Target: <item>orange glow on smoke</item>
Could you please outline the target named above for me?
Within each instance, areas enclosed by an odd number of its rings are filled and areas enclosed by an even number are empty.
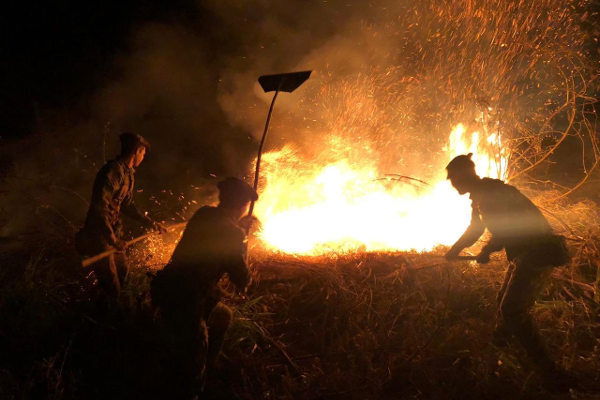
[[[261,197],[256,206],[255,215],[262,221],[262,229],[258,234],[264,246],[269,250],[301,255],[316,255],[328,252],[413,250],[428,251],[438,245],[452,244],[468,225],[470,217],[470,202],[467,196],[459,196],[446,179],[444,165],[456,155],[472,152],[478,173],[482,176],[504,179],[507,168],[507,151],[502,145],[500,134],[495,133],[484,137],[478,132],[469,132],[461,123],[452,128],[445,151],[446,157],[437,177],[429,186],[418,184],[381,179],[383,174],[373,167],[374,163],[367,159],[363,162],[350,164],[346,158],[324,165],[315,166],[308,160],[302,159],[290,146],[265,154],[262,174],[265,182],[260,191]],[[343,145],[351,145],[334,136],[334,141]]]

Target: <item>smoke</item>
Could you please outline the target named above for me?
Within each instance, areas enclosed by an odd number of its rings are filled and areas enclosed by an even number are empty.
[[[583,128],[575,134],[592,154],[595,121],[589,121],[580,107],[596,92],[590,86],[594,75],[593,58],[584,50],[594,37],[583,29],[589,16],[587,2],[546,0],[535,5],[526,1],[493,3],[469,0],[393,2],[380,6],[369,3],[352,3],[332,1],[310,6],[286,3],[278,5],[254,4],[254,12],[265,18],[252,20],[242,11],[226,2],[213,4],[221,16],[234,16],[244,38],[243,47],[248,50],[243,62],[236,57],[229,60],[222,76],[218,99],[230,122],[259,137],[270,97],[262,93],[255,82],[258,75],[276,72],[313,69],[313,76],[296,93],[279,96],[268,147],[276,149],[291,142],[312,161],[320,153],[353,161],[364,160],[366,153],[383,171],[408,173],[427,178],[443,165],[443,148],[452,126],[460,121],[474,130],[500,132],[514,150],[511,165],[514,173],[544,160],[543,141],[547,144],[559,141],[568,124],[567,115],[573,112]],[[350,145],[347,152],[328,151],[329,140],[332,135],[345,137]],[[594,160],[581,160],[585,165]]]
[[[137,174],[139,204],[158,217],[170,217],[164,207],[169,198],[202,200],[196,189],[222,176],[247,174],[264,122],[271,94],[262,93],[256,81],[259,75],[309,69],[314,71],[310,79],[293,94],[283,93],[278,99],[266,149],[277,149],[288,143],[294,145],[299,153],[313,162],[339,158],[376,164],[382,172],[397,172],[426,178],[439,172],[445,142],[452,125],[458,122],[498,130],[516,143],[515,165],[535,163],[542,155],[539,143],[556,141],[570,111],[575,113],[580,129],[586,129],[581,99],[595,90],[588,83],[594,74],[585,46],[594,37],[580,27],[593,16],[586,14],[587,1],[491,2],[474,0],[362,2],[334,0],[316,2],[296,1],[275,2],[264,0],[249,2],[204,0],[184,19],[146,22],[133,28],[125,48],[115,55],[114,62],[92,98],[83,100],[80,108],[69,110],[46,110],[41,117],[40,132],[15,159],[15,177],[30,179],[41,186],[57,185],[87,199],[96,170],[118,151],[117,134],[126,129],[146,136],[154,147]],[[84,206],[69,207],[80,200],[50,190],[38,203],[53,204],[75,225],[84,218]],[[350,146],[332,146],[331,136],[343,137]],[[177,200],[178,208],[192,207],[184,200]],[[488,121],[476,122],[483,110]],[[561,108],[567,97],[568,107]]]

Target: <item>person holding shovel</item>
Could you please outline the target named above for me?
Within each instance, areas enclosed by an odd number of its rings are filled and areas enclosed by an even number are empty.
[[[78,252],[85,258],[115,248],[121,251],[125,246],[122,230],[122,217],[126,216],[136,221],[148,229],[154,229],[162,232],[166,229],[160,223],[156,222],[139,212],[135,205],[133,196],[134,188],[134,177],[135,169],[141,164],[150,145],[147,140],[137,134],[126,132],[119,136],[121,144],[121,153],[117,158],[108,162],[99,170],[94,181],[90,205],[83,228],[76,234],[75,243]],[[124,252],[117,252],[100,260],[93,264],[93,269],[103,296],[112,301],[116,299],[125,280],[128,270],[127,261]]]
[[[530,312],[537,296],[543,287],[544,279],[554,267],[568,263],[569,257],[563,237],[554,234],[548,222],[537,207],[515,187],[496,179],[481,178],[476,174],[475,165],[471,158],[472,154],[456,156],[446,167],[448,178],[455,189],[461,194],[469,193],[472,201],[472,218],[469,227],[447,253],[446,258],[451,260],[457,257],[462,250],[474,244],[487,228],[491,234],[491,239],[483,247],[476,259],[480,264],[490,262],[490,254],[504,249],[510,264],[498,296],[497,323],[494,335],[494,344],[504,345],[514,337],[523,347],[531,360],[540,372],[545,384],[557,389],[568,389],[573,383],[572,379],[551,360],[543,344],[541,336],[534,326]]]
[[[216,207],[206,206],[199,209],[189,221],[169,263],[153,279],[151,285],[152,302],[158,309],[171,345],[174,379],[179,383],[173,386],[183,391],[198,391],[201,386],[204,372],[213,370],[221,349],[225,334],[233,317],[233,311],[220,301],[222,294],[218,284],[222,276],[226,274],[239,291],[243,291],[251,279],[246,264],[245,232],[240,225],[240,221],[247,212],[250,204],[259,197],[252,187],[237,178],[228,178],[218,183],[219,203]],[[187,392],[183,396],[194,393]]]

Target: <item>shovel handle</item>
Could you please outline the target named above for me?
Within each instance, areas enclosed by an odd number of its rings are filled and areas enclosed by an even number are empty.
[[[477,256],[467,255],[459,255],[449,258],[444,257],[446,256],[440,255],[436,255],[438,256],[434,256],[434,257],[443,259],[447,261],[473,261],[477,260]]]
[[[451,261],[472,261],[477,260],[477,257],[475,256],[459,256],[461,255],[453,257],[447,260]]]
[[[279,91],[279,87],[275,92],[270,105],[265,125],[259,146],[256,163],[254,180],[253,184],[253,188],[256,193],[258,190],[258,184],[259,180],[260,166],[264,144],[266,139],[275,102],[278,96],[280,89]],[[254,211],[255,201],[253,200],[250,205],[248,213],[248,217],[252,216]],[[250,223],[246,230],[246,234],[248,234],[250,229]]]
[[[87,267],[97,262],[118,252],[119,250],[112,248],[103,252],[91,257],[82,260],[82,267]],[[124,249],[126,248],[157,233],[158,232],[153,231],[140,236],[133,239],[125,243]],[[182,222],[171,225],[166,230],[169,231],[186,225],[188,222]]]

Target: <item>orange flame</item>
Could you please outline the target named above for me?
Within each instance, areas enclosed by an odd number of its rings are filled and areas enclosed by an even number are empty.
[[[263,175],[266,182],[256,205],[256,215],[262,222],[262,228],[258,235],[267,249],[293,254],[316,255],[329,252],[414,250],[427,251],[438,245],[452,244],[465,229],[470,219],[470,202],[466,196],[459,196],[446,179],[443,167],[432,186],[417,186],[378,178],[382,175],[369,160],[352,164],[346,159],[315,167],[295,153],[291,147],[287,146],[278,151],[265,154]],[[497,132],[482,140],[480,132],[468,132],[462,124],[458,124],[451,132],[446,150],[447,162],[457,155],[472,152],[477,171],[482,176],[505,178],[507,166],[507,153]],[[334,139],[339,142],[345,142],[339,138]]]

